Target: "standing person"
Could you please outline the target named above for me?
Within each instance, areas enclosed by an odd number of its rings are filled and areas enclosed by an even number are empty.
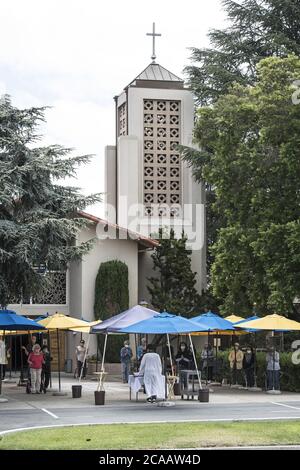
[[[141,344],[138,346],[137,351],[137,359],[140,364],[140,362],[143,356],[146,352],[147,348],[146,339],[144,336],[141,340]]]
[[[208,344],[205,344],[203,349],[201,353],[202,365],[202,372],[205,372],[207,376],[207,380],[209,384],[212,380],[213,376],[213,364],[214,354],[213,349],[211,345],[207,343]]]
[[[0,364],[1,374],[2,372],[1,380],[4,381],[5,379],[6,369],[8,362],[9,357],[10,359],[10,348],[6,349],[5,338],[6,337],[0,337]]]
[[[187,378],[186,374],[184,374],[183,370],[189,370],[193,361],[193,358],[191,353],[188,348],[186,343],[182,341],[179,345],[179,348],[175,358],[177,370],[179,372],[180,382],[184,388],[187,388]]]
[[[271,346],[268,351],[266,355],[267,369],[267,389],[270,390],[274,389],[275,390],[280,390],[280,357],[279,352],[277,352],[274,346]]]
[[[239,347],[239,343],[235,343],[233,348],[230,352],[228,358],[230,363],[231,375],[231,385],[241,385],[242,383],[242,377],[243,361],[244,355],[242,351],[241,351]]]
[[[150,343],[147,347],[147,351],[144,355],[142,359],[139,371],[139,374],[144,376],[144,383],[146,392],[148,397],[147,402],[151,403],[155,402],[157,398],[165,398],[165,389],[164,382],[162,374],[162,365],[160,357],[155,351],[155,349]]]
[[[123,383],[128,383],[128,379],[130,372],[130,366],[132,355],[132,351],[129,344],[129,341],[126,340],[123,347],[121,348],[120,353],[120,357],[122,369],[122,373]]]
[[[42,368],[42,376],[43,390],[45,394],[46,392],[50,381],[51,367],[51,362],[52,358],[51,356],[47,345],[43,345],[42,351],[44,358],[44,362]]]
[[[87,354],[87,350],[85,346],[85,340],[81,339],[79,344],[76,348],[77,367],[77,371],[78,379],[81,375],[81,369],[82,371],[82,378],[84,379],[86,376],[86,361],[85,361]]]
[[[254,370],[255,364],[255,354],[252,347],[247,347],[246,351],[243,358],[243,368],[245,372],[246,378],[246,386],[249,388],[253,388],[255,384]]]
[[[40,394],[41,380],[42,367],[44,362],[44,356],[42,352],[39,344],[35,344],[33,347],[33,351],[29,354],[28,359],[28,363],[30,368],[31,386],[31,393],[35,393]]]
[[[32,335],[30,341],[26,346],[22,346],[22,348],[28,358],[29,354],[33,351],[33,347],[37,344],[37,337],[36,335]]]

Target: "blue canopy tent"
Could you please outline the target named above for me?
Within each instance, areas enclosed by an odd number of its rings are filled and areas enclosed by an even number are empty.
[[[243,328],[243,324],[247,322],[251,322],[252,321],[257,320],[261,317],[256,316],[258,315],[254,315],[252,316],[234,323],[234,327],[239,327]],[[253,328],[247,328],[246,330],[247,332],[251,332],[255,333],[256,332],[260,330],[258,330]]]
[[[214,332],[217,334],[224,331],[235,331],[233,324],[229,321],[210,311],[209,312],[202,314],[192,318],[191,320],[197,323],[199,322],[206,327],[207,337],[208,345],[209,343],[209,336],[210,332]],[[206,365],[206,385],[208,381],[209,371],[209,364],[210,360],[207,356]],[[216,347],[216,365],[217,363],[217,345]]]
[[[157,314],[157,312],[141,305],[137,305],[120,313],[104,321],[97,325],[92,328],[90,333],[95,334],[105,334],[105,337],[103,351],[101,367],[101,372],[104,372],[104,362],[106,351],[107,342],[107,338],[109,333],[120,333],[120,330],[140,321],[150,318]]]
[[[120,332],[125,333],[162,334],[166,334],[168,343],[169,352],[171,363],[172,374],[174,376],[169,335],[172,334],[177,334],[186,333],[189,335],[190,343],[200,388],[202,388],[199,372],[190,333],[193,332],[206,331],[206,326],[197,321],[197,323],[193,321],[180,316],[173,315],[165,312],[154,315],[152,318],[144,320],[122,329]]]
[[[6,331],[32,331],[46,329],[36,322],[21,315],[19,315],[15,312],[11,310],[0,310],[0,330],[4,332],[4,336]],[[2,391],[2,366],[1,364],[0,379],[0,396]],[[1,401],[6,401],[6,399],[1,399]]]
[[[206,330],[204,330],[208,332],[213,331],[231,330],[234,331],[235,329],[232,323],[229,321],[210,311],[208,312],[195,317],[191,318],[192,321],[201,323],[201,324],[206,326]]]

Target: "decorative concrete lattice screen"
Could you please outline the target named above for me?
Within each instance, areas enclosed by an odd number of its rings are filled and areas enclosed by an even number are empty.
[[[118,112],[118,135],[121,136],[127,135],[127,123],[126,114],[127,112],[126,107],[126,103],[124,103],[119,107]]]
[[[66,272],[55,271],[53,272],[48,272],[44,277],[44,284],[42,289],[39,295],[32,299],[32,304],[66,304],[66,291],[67,287],[66,278]]]
[[[176,217],[179,213],[181,198],[181,178],[180,157],[177,147],[180,142],[180,101],[156,100],[144,99],[144,106],[144,199],[145,215],[152,216],[171,216]]]

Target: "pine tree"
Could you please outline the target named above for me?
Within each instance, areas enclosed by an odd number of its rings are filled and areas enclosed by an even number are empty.
[[[44,121],[45,108],[18,109],[13,106],[9,97],[5,95],[0,100],[0,305],[5,306],[13,301],[18,302],[39,292],[45,280],[38,271],[57,270],[65,270],[70,262],[79,258],[90,249],[92,242],[83,243],[75,246],[74,241],[79,230],[86,225],[86,221],[78,215],[78,211],[100,200],[100,195],[83,196],[77,187],[59,185],[59,180],[75,176],[77,166],[88,163],[90,156],[70,156],[71,150],[58,145],[46,146],[38,146],[38,125]]]
[[[184,316],[191,316],[199,303],[199,296],[195,288],[196,278],[196,273],[191,270],[191,251],[186,248],[187,238],[183,232],[181,238],[176,239],[173,229],[168,235],[165,231],[160,230],[159,235],[160,244],[156,247],[152,255],[153,264],[153,268],[156,275],[148,279],[150,283],[148,289],[151,296],[151,302],[153,306],[161,311],[167,310],[170,313],[180,314]]]
[[[256,65],[261,59],[271,56],[285,57],[290,53],[300,54],[300,5],[299,0],[242,0],[238,2],[233,0],[222,0],[230,26],[222,30],[215,29],[211,30],[208,36],[212,47],[204,49],[192,48],[192,58],[193,65],[186,67],[190,85],[194,92],[199,104],[206,105],[215,101],[221,95],[227,93],[231,85],[235,82],[245,85],[254,83],[256,76]]]

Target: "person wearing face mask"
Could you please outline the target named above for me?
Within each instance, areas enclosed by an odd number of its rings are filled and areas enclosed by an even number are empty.
[[[128,381],[129,376],[130,372],[130,366],[132,355],[132,351],[129,344],[129,341],[125,340],[124,345],[121,349],[120,353],[120,357],[122,369],[122,373],[123,383],[127,383]]]
[[[201,353],[202,365],[202,371],[206,373],[207,377],[207,381],[209,384],[212,380],[213,376],[213,365],[214,353],[211,345],[209,344],[205,344],[204,348]]]
[[[231,376],[231,385],[241,385],[242,383],[242,379],[243,361],[244,355],[242,351],[240,350],[239,343],[235,343],[233,348],[230,352],[228,358],[230,364]]]
[[[191,368],[192,361],[193,359],[191,354],[185,342],[181,342],[177,353],[175,357],[176,364],[177,368],[177,370],[179,373],[180,379],[180,383],[184,386],[182,387],[187,388],[187,384],[186,375],[182,373],[183,370],[187,370]]]
[[[246,351],[243,358],[243,369],[245,373],[246,377],[246,385],[249,389],[250,388],[254,387],[255,383],[254,371],[255,361],[255,354],[252,347],[247,347]]]

